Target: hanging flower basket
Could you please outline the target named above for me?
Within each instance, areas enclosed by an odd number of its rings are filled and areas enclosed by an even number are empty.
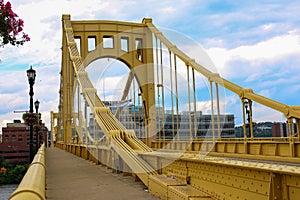
[[[42,128],[41,125],[34,125],[34,127],[33,127],[35,132],[37,132],[41,131]]]
[[[33,113],[27,112],[23,114],[23,117],[22,117],[25,123],[30,126],[31,125],[37,124],[37,120],[38,122],[37,118],[36,113]]]

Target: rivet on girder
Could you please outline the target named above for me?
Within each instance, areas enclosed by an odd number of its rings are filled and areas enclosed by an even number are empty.
[[[269,164],[269,168],[272,168],[272,166],[273,165]]]
[[[294,172],[295,170],[295,168],[291,168],[290,170]]]

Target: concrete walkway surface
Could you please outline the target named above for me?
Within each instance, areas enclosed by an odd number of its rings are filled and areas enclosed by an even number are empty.
[[[123,174],[115,174],[105,167],[94,163],[57,148],[46,148],[46,169],[47,167],[46,176],[46,195],[48,200],[77,200],[91,200],[95,199],[112,200],[126,200],[130,199],[137,200],[143,199],[156,200],[158,199],[146,191],[143,183],[139,181],[135,181],[135,178],[131,176],[123,176]]]

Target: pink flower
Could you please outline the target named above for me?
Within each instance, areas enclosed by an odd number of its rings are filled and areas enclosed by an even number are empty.
[[[16,17],[17,17],[19,16],[15,13],[10,9],[11,10],[8,10],[10,17],[13,17],[11,18]]]
[[[24,29],[20,26],[19,26],[17,31],[20,32]]]
[[[11,3],[8,1],[5,6],[6,9],[11,9]]]
[[[0,33],[0,37],[2,40],[0,39],[0,47],[4,46],[6,44],[19,45],[23,45],[25,41],[30,41],[30,39],[28,35],[23,32],[24,21],[22,19],[18,19],[18,14],[14,13],[11,7],[11,3],[9,2],[5,3],[4,5],[4,0],[0,0],[0,22],[1,26]],[[15,37],[18,36],[21,31],[23,36],[20,38]]]
[[[27,34],[23,33],[23,39],[24,37],[26,41],[30,41],[30,38]]]
[[[21,19],[19,19],[18,22],[19,26],[24,26],[24,21]]]
[[[18,19],[18,14],[14,13],[11,7],[11,3],[9,2],[5,3],[4,5],[4,0],[0,0],[0,22],[1,26],[0,33],[0,39],[2,39],[0,43],[0,47],[2,47],[7,44],[16,45],[22,45],[26,42],[30,40],[29,36],[23,32],[24,21],[22,19]],[[17,38],[17,37],[22,31],[22,37]]]

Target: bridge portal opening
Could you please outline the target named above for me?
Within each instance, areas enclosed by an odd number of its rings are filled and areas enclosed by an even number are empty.
[[[126,64],[114,58],[108,57],[104,57],[106,58],[101,58],[94,61],[87,66],[86,70],[92,83],[97,90],[97,94],[107,107],[109,107],[111,111],[117,118],[127,129],[134,130],[138,138],[146,138],[145,127],[145,118],[144,107],[140,87],[136,78]],[[126,50],[126,38],[122,38],[123,46],[124,50]]]

